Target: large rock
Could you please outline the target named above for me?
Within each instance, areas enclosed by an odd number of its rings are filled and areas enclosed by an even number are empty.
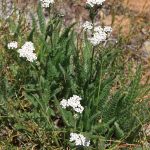
[[[144,57],[145,56],[149,58],[150,58],[150,40],[146,40],[148,41],[145,41],[142,48],[142,52],[144,53]]]

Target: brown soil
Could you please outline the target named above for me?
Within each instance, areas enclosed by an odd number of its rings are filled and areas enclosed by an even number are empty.
[[[150,0],[124,0],[124,2],[123,2],[125,6],[129,8],[129,9],[134,11],[138,14],[143,14],[150,15]]]

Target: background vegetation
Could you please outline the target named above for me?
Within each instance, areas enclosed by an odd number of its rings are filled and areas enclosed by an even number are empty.
[[[100,45],[93,48],[87,39],[87,35],[83,33],[76,33],[74,29],[77,25],[74,23],[68,27],[64,27],[62,22],[63,18],[55,12],[49,19],[47,24],[40,4],[37,10],[38,21],[32,16],[33,23],[31,28],[27,25],[23,14],[19,14],[18,22],[16,24],[17,14],[15,13],[5,21],[1,19],[0,52],[0,141],[0,149],[28,149],[89,149],[93,150],[114,149],[121,149],[122,147],[139,149],[148,149],[147,144],[149,140],[142,128],[145,124],[149,123],[150,118],[148,102],[149,100],[146,96],[149,91],[149,84],[141,84],[142,68],[138,63],[134,72],[132,69],[134,65],[130,62],[126,63],[125,54],[121,47],[124,41],[119,37],[116,44],[107,43],[106,45]],[[19,42],[20,47],[26,41],[31,41],[34,43],[38,57],[38,61],[31,63],[19,57],[16,50],[11,50],[7,48],[7,43],[14,40]],[[74,112],[69,110],[62,109],[59,102],[64,98],[68,98],[75,94],[81,96],[83,100],[81,102],[84,107],[84,112],[76,118],[74,118]],[[90,147],[86,148],[81,147],[77,147],[73,144],[69,142],[69,136],[71,132],[81,133],[91,140]]]

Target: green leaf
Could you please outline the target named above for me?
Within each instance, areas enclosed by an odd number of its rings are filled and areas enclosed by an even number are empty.
[[[35,30],[35,28],[33,28],[30,33],[28,37],[27,38],[28,41],[33,41],[34,34]]]
[[[122,130],[117,122],[115,122],[114,125],[115,125],[115,129],[116,137],[119,139],[123,138],[124,136],[125,135],[123,130]]]
[[[38,10],[37,10],[39,25],[40,25],[40,29],[41,33],[45,35],[46,31],[46,24],[45,17],[43,13],[42,7],[40,2],[39,1]]]
[[[69,34],[69,33],[72,28],[76,23],[74,23],[67,28],[65,30],[61,35],[58,41],[58,43],[62,43],[64,40],[68,38]]]

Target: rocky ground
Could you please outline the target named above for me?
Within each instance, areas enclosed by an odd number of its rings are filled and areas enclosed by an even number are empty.
[[[150,55],[150,43],[149,39],[150,31],[150,0],[138,0],[106,0],[106,2],[99,14],[97,21],[98,22],[105,25],[111,25],[113,28],[113,35],[119,35],[123,36],[126,40],[126,47],[127,49],[132,51],[133,52],[138,50],[138,53],[144,57],[149,63]],[[84,8],[86,1],[87,0],[55,0],[56,1],[55,3],[56,7],[60,13],[64,15],[64,21],[66,25],[76,21],[80,22],[80,26],[84,21],[88,20],[88,13],[86,9]],[[28,15],[35,10],[37,5],[36,5],[38,0],[1,0],[0,3],[0,17],[5,17],[9,16],[12,12],[13,7],[12,3],[17,3],[16,7],[22,10],[26,10],[26,11]],[[7,7],[2,9],[2,4],[5,5],[3,4],[7,3]]]

